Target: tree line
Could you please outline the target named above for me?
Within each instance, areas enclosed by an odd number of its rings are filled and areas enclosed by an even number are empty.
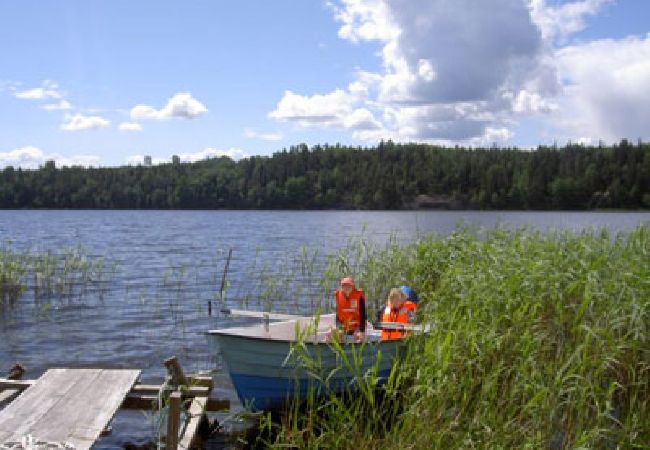
[[[52,160],[35,170],[7,167],[0,172],[0,208],[101,208],[142,209],[399,209],[425,207],[498,209],[543,209],[650,208],[650,144],[624,140],[613,146],[588,146],[567,144],[563,147],[541,146],[531,151],[514,148],[451,148],[422,144],[396,144],[390,141],[368,148],[333,145],[297,145],[268,156],[255,156],[237,161],[224,157],[183,164],[177,157],[169,164],[94,168],[72,167],[57,168]]]

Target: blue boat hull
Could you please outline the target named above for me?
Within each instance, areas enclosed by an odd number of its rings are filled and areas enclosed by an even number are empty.
[[[381,341],[376,337],[374,342],[343,344],[337,348],[319,339],[303,341],[298,345],[291,338],[295,335],[294,324],[288,323],[271,324],[269,332],[256,327],[216,330],[208,332],[207,337],[211,352],[221,358],[228,371],[242,405],[252,410],[270,410],[280,408],[288,399],[303,398],[313,389],[318,394],[337,393],[347,389],[354,389],[357,381],[372,375],[378,378],[374,381],[381,385],[389,375],[393,362],[398,355],[399,348],[403,345],[403,341]],[[285,339],[275,338],[282,335]]]
[[[314,390],[316,396],[327,392],[335,392],[339,393],[347,389],[355,389],[349,380],[338,380],[327,388],[317,381],[306,379],[299,380],[230,373],[230,375],[238,396],[243,405],[252,411],[277,410],[281,408],[297,396],[303,399],[309,395],[310,390]],[[379,373],[378,385],[382,385],[390,374],[390,370],[386,370]]]

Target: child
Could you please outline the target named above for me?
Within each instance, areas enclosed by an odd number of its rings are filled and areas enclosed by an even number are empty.
[[[346,277],[340,280],[340,288],[335,292],[336,304],[336,320],[337,326],[342,330],[345,335],[352,335],[357,342],[363,339],[366,329],[366,303],[363,291],[356,288],[352,277]]]
[[[405,324],[414,323],[416,319],[416,304],[408,299],[404,293],[399,288],[392,288],[389,294],[387,304],[382,317],[382,322],[403,323]],[[386,340],[401,339],[407,331],[398,329],[384,329],[382,332],[382,340]]]

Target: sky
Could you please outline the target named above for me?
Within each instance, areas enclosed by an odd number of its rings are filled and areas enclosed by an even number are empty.
[[[650,139],[650,0],[281,0],[195,1],[138,0],[58,1],[0,1],[0,167],[36,168],[51,159],[58,165],[111,166],[140,163],[147,154],[157,163],[169,161],[173,154],[188,162],[223,155],[236,159],[254,155],[268,155],[298,143],[372,146],[383,140],[471,146],[532,147],[542,144]]]

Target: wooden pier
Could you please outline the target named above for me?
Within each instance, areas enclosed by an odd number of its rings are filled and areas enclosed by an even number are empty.
[[[137,384],[141,370],[123,369],[78,369],[62,368],[48,369],[38,380],[21,380],[22,370],[16,365],[7,378],[0,378],[0,406],[7,404],[0,412],[0,447],[19,444],[26,439],[78,449],[89,449],[107,428],[116,411],[120,408],[153,410],[158,408],[158,399],[162,398],[168,414],[166,439],[166,449],[189,448],[200,448],[199,424],[207,419],[206,412],[229,409],[229,402],[210,398],[213,380],[209,377],[186,377],[175,358],[170,358],[164,362],[169,374],[164,385],[153,385]],[[185,414],[181,414],[185,405]]]

